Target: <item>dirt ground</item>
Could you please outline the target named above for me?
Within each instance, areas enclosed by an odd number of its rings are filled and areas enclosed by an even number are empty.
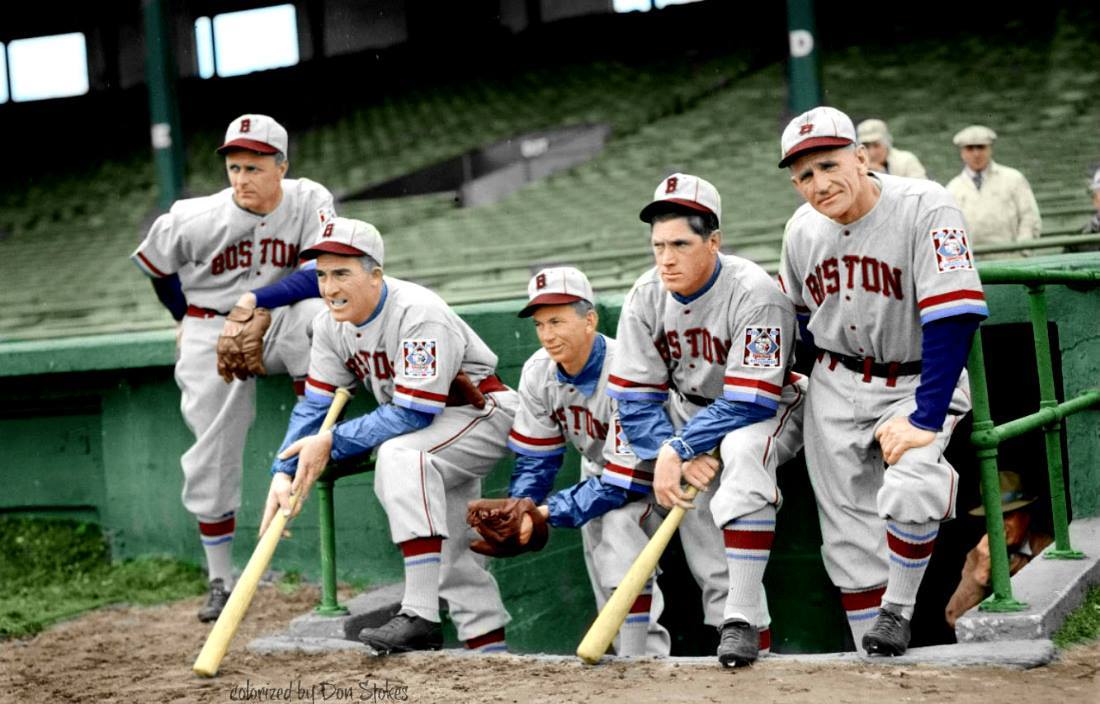
[[[782,702],[786,704],[833,702],[919,702],[1100,704],[1100,643],[1068,650],[1052,665],[1027,671],[992,668],[937,668],[881,665],[825,665],[762,660],[750,669],[736,670],[652,662],[607,664],[589,668],[577,662],[542,662],[509,657],[450,657],[446,655],[376,658],[350,654],[256,656],[244,650],[250,639],[308,610],[316,601],[316,590],[305,587],[289,597],[270,587],[260,589],[216,679],[198,679],[190,669],[209,629],[193,617],[201,598],[150,608],[126,607],[104,609],[56,626],[29,640],[0,642],[0,702],[116,702],[347,701],[470,702]]]

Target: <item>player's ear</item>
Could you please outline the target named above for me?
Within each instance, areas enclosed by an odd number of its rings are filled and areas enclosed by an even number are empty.
[[[598,327],[598,314],[594,308],[587,311],[585,316],[586,320],[586,331],[595,332]]]
[[[717,253],[720,249],[721,245],[722,233],[720,229],[717,229],[712,232],[708,241],[708,247],[712,253]]]

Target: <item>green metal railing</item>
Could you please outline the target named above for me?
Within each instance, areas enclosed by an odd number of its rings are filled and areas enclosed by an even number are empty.
[[[1082,559],[1084,554],[1072,549],[1068,530],[1068,519],[1063,476],[1064,461],[1060,439],[1064,417],[1100,406],[1100,389],[1088,390],[1062,403],[1057,403],[1049,337],[1045,288],[1047,284],[1100,285],[1100,271],[1052,271],[1039,268],[986,265],[979,268],[982,284],[1019,284],[1027,287],[1030,320],[1032,324],[1040,394],[1039,411],[995,426],[991,419],[984,359],[980,332],[975,335],[968,362],[973,408],[974,428],[971,439],[980,463],[980,477],[991,564],[992,595],[980,604],[980,610],[999,612],[1024,610],[1027,605],[1013,598],[1001,502],[997,460],[998,446],[1008,439],[1039,430],[1044,433],[1055,542],[1054,547],[1044,552],[1045,557],[1053,559]]]
[[[349,614],[348,609],[338,602],[337,593],[334,499],[335,482],[342,478],[374,470],[373,454],[369,459],[344,463],[330,464],[318,480],[316,487],[318,501],[322,591],[320,602],[314,611],[320,615],[339,616]]]

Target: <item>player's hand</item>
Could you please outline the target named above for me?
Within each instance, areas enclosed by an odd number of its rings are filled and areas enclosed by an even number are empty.
[[[522,517],[518,537],[520,545],[526,545],[530,540],[532,535],[534,522],[530,515],[525,513]],[[544,504],[537,507],[539,514],[545,519],[549,519],[549,511],[548,506]]]
[[[908,449],[926,446],[935,441],[936,433],[913,426],[905,416],[899,416],[890,419],[876,430],[875,437],[880,445],[884,459],[888,465],[896,464]]]
[[[332,446],[332,436],[331,431],[325,431],[316,435],[308,436],[297,440],[279,454],[279,459],[286,459],[297,456],[298,460],[297,470],[291,487],[292,493],[298,497],[290,518],[298,515],[309,494],[310,489],[324,470],[329,460]]]
[[[288,474],[281,472],[276,472],[273,476],[266,501],[264,511],[259,530],[259,536],[262,537],[278,511],[283,511],[289,515],[290,500],[292,483],[292,478]],[[290,537],[290,532],[284,529],[282,537]]]
[[[703,454],[684,462],[681,467],[683,478],[687,483],[695,487],[701,492],[706,491],[709,484],[714,478],[720,467],[720,463],[717,458],[709,454]]]
[[[692,509],[693,505],[681,488],[682,473],[682,460],[675,450],[666,445],[661,447],[654,469],[653,491],[659,505],[668,508],[679,506],[685,509]]]

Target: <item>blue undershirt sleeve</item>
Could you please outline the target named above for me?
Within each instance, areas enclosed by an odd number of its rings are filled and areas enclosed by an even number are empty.
[[[973,335],[978,328],[981,316],[965,314],[933,320],[922,326],[921,380],[915,392],[917,408],[909,417],[909,422],[916,427],[935,432],[942,430],[945,419],[956,384],[967,359]]]
[[[307,395],[296,403],[291,415],[285,437],[273,461],[270,473],[282,472],[293,476],[296,472],[298,460],[297,456],[289,458],[285,460],[279,459],[278,455],[295,441],[303,437],[318,433],[333,398]]]
[[[631,492],[621,488],[605,484],[597,477],[591,477],[585,481],[574,485],[552,495],[547,502],[549,513],[549,522],[552,526],[575,528],[610,511],[623,506],[630,498]]]
[[[391,404],[381,405],[370,413],[341,423],[332,429],[333,441],[331,454],[332,460],[341,460],[367,453],[387,440],[402,435],[427,427],[435,416],[432,414]]]
[[[718,399],[694,416],[684,425],[677,440],[673,441],[672,446],[682,458],[686,460],[710,450],[717,446],[727,434],[739,428],[774,417],[776,410],[753,403]]]
[[[816,357],[817,350],[813,334],[808,328],[809,317],[798,316],[797,321],[798,329],[800,338],[807,347],[810,354]]]
[[[552,489],[555,478],[563,463],[564,453],[550,456],[533,456],[521,454],[517,454],[515,463],[509,487],[509,496],[517,498],[530,498],[535,504],[541,504]]]
[[[180,280],[178,274],[174,273],[167,276],[156,278],[151,278],[152,285],[159,300],[170,313],[175,321],[180,321],[186,313],[187,302],[183,293]]]
[[[281,280],[270,285],[253,290],[252,292],[256,297],[256,306],[269,309],[289,305],[308,298],[320,296],[315,266],[301,268]]]
[[[641,460],[651,460],[656,458],[663,442],[675,434],[672,423],[662,404],[658,402],[631,400],[618,400],[619,421],[635,455]]]

